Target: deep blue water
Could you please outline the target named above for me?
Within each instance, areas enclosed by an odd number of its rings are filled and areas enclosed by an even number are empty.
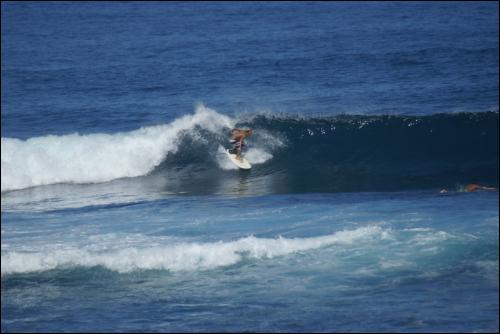
[[[208,3],[159,3],[146,5],[139,3],[36,4],[3,2],[2,11],[2,137],[28,138],[48,134],[65,134],[77,131],[86,133],[128,131],[146,125],[159,124],[193,111],[194,103],[201,102],[220,113],[253,112],[261,110],[290,113],[331,115],[339,113],[384,114],[425,114],[446,112],[498,110],[498,3],[362,3],[240,3],[230,4]]]
[[[115,331],[242,331],[329,332],[333,331],[420,332],[498,332],[498,208],[498,191],[465,192],[465,184],[477,183],[498,188],[499,128],[499,26],[497,2],[384,3],[319,2],[178,2],[52,2],[2,2],[1,127],[2,332]],[[231,127],[251,127],[254,131],[244,155],[254,165],[251,171],[237,171],[224,154]]]

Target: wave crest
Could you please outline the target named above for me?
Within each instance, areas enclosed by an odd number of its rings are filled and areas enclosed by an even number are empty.
[[[4,191],[57,183],[92,183],[109,181],[117,178],[141,176],[150,172],[164,160],[168,153],[176,153],[179,148],[179,137],[185,132],[200,127],[212,133],[219,133],[225,128],[231,127],[235,124],[231,118],[217,113],[213,110],[199,104],[194,115],[186,115],[169,124],[142,128],[131,132],[112,134],[94,134],[86,135],[72,134],[60,136],[51,135],[23,140],[8,138],[1,138],[1,190]]]
[[[247,126],[255,129],[244,155],[254,165],[263,164],[245,175],[245,184],[266,184],[264,193],[374,191],[391,191],[437,187],[457,188],[457,184],[480,183],[498,186],[498,112],[439,114],[428,116],[381,115],[377,116],[344,115],[323,118],[262,115],[242,115],[232,118],[200,105],[194,114],[181,117],[168,124],[142,128],[128,133],[33,137],[25,141],[2,137],[2,191],[56,183],[98,183],[120,178],[156,174],[168,180],[165,190],[186,193],[208,193],[220,191],[225,183],[244,175],[232,173],[235,168],[224,155],[224,149],[228,147],[229,129],[236,126]]]
[[[180,243],[175,245],[144,248],[130,247],[120,250],[99,252],[83,249],[74,248],[36,252],[18,252],[2,253],[1,262],[1,271],[2,275],[18,273],[24,273],[49,270],[61,267],[76,266],[92,267],[99,266],[122,273],[130,272],[136,270],[147,270],[151,269],[175,271],[187,271],[212,269],[236,264],[245,258],[258,259],[272,258],[302,251],[307,251],[337,244],[342,245],[351,244],[359,240],[378,236],[383,237],[386,232],[379,227],[371,226],[349,231],[340,231],[330,235],[306,238],[297,238],[289,239],[280,237],[276,239],[260,238],[251,236],[228,242],[198,243]]]

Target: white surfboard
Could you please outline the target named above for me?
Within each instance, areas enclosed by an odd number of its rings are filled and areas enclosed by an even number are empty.
[[[250,163],[244,158],[242,156],[240,161],[235,154],[232,154],[228,152],[230,151],[226,149],[225,151],[231,161],[237,166],[241,169],[245,169],[246,170],[251,169],[251,166]]]

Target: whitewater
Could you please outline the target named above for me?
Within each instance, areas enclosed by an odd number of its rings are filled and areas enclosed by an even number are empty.
[[[200,106],[194,115],[187,115],[169,124],[143,128],[128,133],[83,135],[75,134],[60,136],[48,136],[31,138],[25,141],[9,138],[2,138],[1,169],[1,187],[2,191],[12,190],[41,185],[67,182],[82,183],[103,182],[123,177],[132,177],[146,174],[152,170],[162,161],[169,152],[174,152],[178,149],[177,140],[182,131],[193,131],[196,126],[202,126],[210,131],[217,132],[221,131],[223,127],[232,127],[233,122],[227,117],[216,113],[210,109]]]
[[[377,227],[367,227],[352,231],[343,231],[330,235],[313,238],[296,238],[292,239],[282,238],[275,239],[257,238],[252,236],[229,242],[204,243],[181,243],[169,246],[158,246],[147,248],[128,247],[113,251],[104,249],[101,242],[99,251],[86,249],[95,247],[88,245],[82,248],[75,247],[71,248],[50,250],[24,250],[24,252],[7,252],[7,256],[2,256],[1,274],[26,273],[36,271],[42,271],[54,269],[59,267],[80,266],[92,267],[99,266],[122,273],[130,272],[135,270],[160,269],[172,271],[206,270],[235,264],[245,257],[252,259],[265,259],[337,244],[350,244],[375,235],[387,235],[388,233]],[[147,244],[147,240],[142,240],[141,245]]]
[[[282,116],[261,112],[229,116],[199,104],[193,114],[184,115],[167,124],[145,127],[133,131],[110,134],[86,134],[50,135],[26,139],[2,138],[1,164],[2,168],[2,192],[61,183],[78,184],[101,183],[119,179],[156,175],[179,182],[195,178],[206,181],[212,177],[220,183],[235,176],[229,172],[238,169],[225,157],[224,150],[230,146],[228,139],[231,128],[242,126],[254,128],[254,135],[247,140],[248,147],[243,154],[256,170],[247,176],[257,184],[267,177],[275,181],[269,192],[282,192],[280,184],[288,188],[287,192],[305,192],[373,191],[419,189],[438,187],[459,188],[471,181],[498,185],[498,111],[475,113],[439,114],[429,116],[357,115],[340,115],[333,117],[321,117],[293,115]],[[175,191],[185,191],[190,187],[195,194],[206,188],[202,185],[194,188],[182,183]],[[330,175],[326,181],[321,175]]]
[[[142,128],[127,133],[82,135],[72,134],[59,136],[51,135],[23,140],[1,137],[1,192],[57,183],[97,183],[125,177],[134,177],[148,174],[164,160],[168,154],[177,153],[182,134],[196,138],[196,129],[200,128],[220,136],[226,136],[237,121],[200,104],[193,115],[186,115],[168,124]],[[272,158],[272,154],[254,147],[246,157],[253,164],[262,163]],[[221,168],[230,169],[234,167],[224,159],[219,158]],[[223,152],[222,145],[218,152]]]
[[[1,332],[187,332],[398,332],[499,332],[499,119],[498,2],[231,2],[2,2],[1,137]],[[252,128],[243,153],[253,169],[240,170],[226,158],[232,128]],[[471,192],[470,183],[496,189]]]

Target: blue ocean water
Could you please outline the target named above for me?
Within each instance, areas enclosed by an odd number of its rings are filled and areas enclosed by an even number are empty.
[[[498,100],[499,65],[498,2],[367,2],[2,2],[1,127],[1,332],[115,331],[214,332],[218,331],[289,332],[373,331],[378,332],[490,332],[499,330],[498,191],[466,192],[465,184],[477,183],[498,188],[499,137]],[[230,128],[244,126],[254,130],[244,154],[253,166],[252,171],[239,171],[224,156]]]

